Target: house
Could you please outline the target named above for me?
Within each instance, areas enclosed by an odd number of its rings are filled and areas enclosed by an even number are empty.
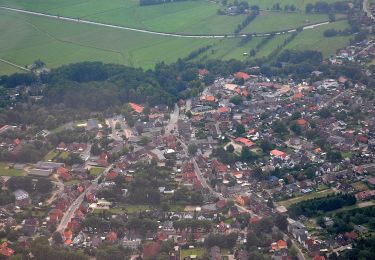
[[[250,201],[249,197],[238,195],[236,195],[235,198],[235,200],[239,205],[244,206],[248,205]]]
[[[250,79],[250,75],[246,74],[248,73],[242,72],[238,72],[235,74],[235,78],[240,79],[244,79],[242,80],[246,81]]]
[[[246,147],[251,147],[255,144],[246,138],[240,137],[239,137],[235,139],[236,142],[241,144]]]
[[[8,243],[7,242],[3,242],[0,246],[0,255],[2,255],[9,258],[10,257],[16,252],[12,249],[8,247]]]
[[[96,119],[88,119],[86,126],[86,130],[89,131],[95,131],[99,129],[99,125]]]
[[[63,216],[64,215],[62,210],[58,209],[52,209],[49,213],[49,215],[50,221],[56,223],[60,221]]]
[[[114,242],[118,239],[117,234],[118,233],[116,233],[112,231],[110,232],[106,235],[106,240],[111,241],[109,242]]]
[[[283,240],[280,240],[271,244],[271,249],[272,251],[276,251],[284,249],[287,249],[288,248],[287,243],[287,242]]]
[[[144,107],[139,105],[135,103],[129,102],[129,106],[137,113],[139,114],[143,112]]]
[[[270,154],[272,156],[276,158],[285,159],[286,159],[287,155],[285,152],[280,151],[276,149],[275,149],[271,151]]]
[[[29,176],[42,177],[48,177],[52,175],[52,169],[31,169],[28,173]]]
[[[28,192],[27,192],[23,190],[19,189],[13,192],[13,193],[15,197],[15,202],[16,206],[26,206],[30,204],[31,200],[29,196]]]
[[[145,244],[143,247],[142,257],[145,258],[151,258],[151,259],[157,255],[160,251],[160,242],[152,242]]]

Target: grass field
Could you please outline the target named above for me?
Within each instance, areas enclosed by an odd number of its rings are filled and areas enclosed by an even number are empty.
[[[316,192],[312,192],[301,196],[296,197],[286,200],[277,202],[278,205],[288,207],[299,202],[300,202],[316,198],[326,197],[326,196],[334,193],[335,192],[331,189],[328,189],[320,191]]]
[[[247,33],[257,33],[279,31],[293,29],[298,27],[302,27],[311,24],[318,23],[328,21],[328,16],[323,14],[314,14],[296,13],[274,12],[261,12],[259,16],[245,28],[242,32]]]
[[[12,177],[17,176],[24,176],[24,172],[23,170],[13,169],[15,168],[10,168],[8,163],[0,162],[0,176],[8,176]]]
[[[38,17],[22,14],[17,14],[6,11],[0,11],[0,58],[11,61],[22,66],[31,64],[38,58],[42,59],[48,67],[52,68],[64,64],[77,62],[85,60],[90,61],[101,61],[109,63],[118,63],[138,67],[151,68],[156,63],[160,61],[164,61],[168,63],[176,60],[177,58],[186,56],[194,50],[210,44],[218,40],[207,39],[173,38],[162,36],[157,36],[140,33],[100,27],[93,25],[78,24],[69,22],[64,22],[43,17]]]
[[[101,167],[94,167],[90,168],[90,174],[94,176],[97,176],[103,173],[105,169]]]
[[[0,72],[2,72],[4,74],[11,74],[19,72],[23,72],[21,70],[15,67],[1,61],[0,62]]]
[[[54,149],[52,150],[48,153],[45,155],[44,160],[47,161],[52,160],[60,153]]]
[[[199,258],[202,257],[205,251],[205,249],[203,248],[194,248],[190,249],[182,249],[180,255],[180,259],[185,259],[185,258],[190,256],[191,255],[195,255]]]
[[[234,59],[244,60],[249,58],[243,53],[249,53],[262,39],[255,37],[248,43],[241,45],[239,39],[217,39],[169,37],[111,28],[107,28],[95,25],[82,24],[0,10],[0,58],[22,66],[29,65],[38,59],[43,60],[48,68],[54,68],[61,65],[83,61],[101,61],[107,63],[116,63],[136,67],[151,68],[158,62],[171,63],[204,46],[213,45],[210,49],[199,56],[196,60],[217,59],[229,60]],[[203,0],[187,1],[159,5],[139,7],[137,0],[113,0],[109,2],[98,0],[48,0],[0,0],[0,6],[3,5],[30,10],[86,19],[156,31],[198,34],[219,34],[232,33],[238,24],[244,19],[244,15],[234,16],[220,16],[216,14],[219,4]],[[319,22],[327,20],[326,15],[306,15],[301,12],[293,13],[265,11],[245,28],[243,32],[267,32],[294,28],[313,22]],[[291,49],[312,49],[322,51],[325,57],[335,53],[336,49],[346,45],[350,37],[343,37],[323,38],[323,31],[328,28],[341,28],[347,26],[347,22],[339,22],[300,33],[286,48]],[[287,35],[280,35],[275,37],[258,51],[256,57],[263,57],[268,55],[286,39]],[[0,62],[0,75],[14,73],[16,69]],[[252,4],[258,4],[265,9],[277,0],[267,0],[263,2],[256,0]],[[298,3],[298,7],[303,5],[316,0],[305,0]],[[293,3],[291,0],[279,1],[281,5]]]
[[[286,47],[286,49],[311,50],[321,51],[326,58],[335,53],[336,50],[344,47],[348,45],[350,40],[351,36],[344,36],[332,37],[328,38],[323,36],[324,31],[328,29],[333,28],[339,30],[345,29],[349,26],[347,21],[340,21],[325,25],[311,30],[306,30],[302,32],[290,43]]]

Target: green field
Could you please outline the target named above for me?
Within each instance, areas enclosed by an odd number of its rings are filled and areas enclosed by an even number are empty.
[[[306,30],[302,32],[290,43],[286,47],[287,49],[304,50],[314,50],[321,51],[326,58],[335,53],[336,50],[344,47],[348,45],[350,40],[351,36],[341,36],[328,38],[323,36],[324,31],[328,29],[333,28],[339,30],[345,29],[349,26],[347,21],[339,21],[330,24],[324,25],[320,27],[310,30]]]
[[[15,67],[1,61],[0,62],[0,72],[1,72],[5,74],[11,74],[19,72],[23,72],[21,70]]]
[[[12,177],[17,176],[24,176],[24,171],[22,170],[15,169],[11,167],[10,167],[8,163],[0,162],[0,176],[8,176]]]
[[[105,169],[101,167],[94,167],[90,168],[90,174],[94,176],[98,176],[103,173]]]
[[[234,59],[244,60],[249,58],[243,53],[249,53],[262,39],[255,36],[249,43],[241,44],[240,39],[226,38],[219,39],[174,37],[148,34],[115,28],[110,28],[97,25],[91,25],[50,18],[18,13],[11,11],[0,10],[0,58],[14,63],[20,66],[30,65],[37,59],[43,60],[48,68],[54,68],[61,65],[83,61],[101,61],[107,63],[116,63],[136,67],[151,68],[158,62],[170,63],[186,56],[193,51],[208,45],[212,46],[209,50],[199,56],[195,61],[210,59],[221,59],[225,60]],[[220,4],[203,0],[186,1],[152,6],[140,6],[136,0],[113,0],[109,2],[97,0],[48,0],[0,0],[0,6],[6,6],[72,17],[154,31],[185,34],[231,34],[237,26],[244,19],[245,15],[232,16],[216,15]],[[312,23],[326,21],[328,16],[319,14],[307,15],[300,11],[293,13],[262,11],[260,15],[243,30],[244,33],[257,32],[268,32],[292,29]],[[336,49],[345,46],[348,42],[350,37],[343,37],[323,38],[323,32],[328,28],[342,28],[347,26],[347,22],[343,21],[327,25],[300,33],[286,48],[291,49],[312,49],[322,51],[325,57],[335,53]],[[288,37],[287,35],[277,35],[257,52],[256,57],[264,57],[268,55]],[[290,0],[281,1],[271,0],[261,1],[257,0],[250,5],[257,4],[265,9],[278,2],[282,5],[293,3],[302,10],[306,4],[316,0],[306,0],[296,3]],[[0,74],[9,74],[17,71],[17,69],[0,62]]]
[[[212,43],[219,40],[207,39],[196,39],[159,36],[102,27],[94,25],[79,24],[47,18],[15,13],[0,10],[0,58],[11,61],[22,66],[32,64],[36,59],[40,58],[46,63],[47,67],[53,68],[63,64],[73,63],[85,60],[90,61],[101,61],[109,63],[117,63],[139,67],[151,68],[157,62],[164,61],[168,63],[176,60],[177,58],[186,56],[194,50]]]
[[[299,12],[299,13],[272,12],[271,12],[270,11],[266,12],[261,12],[259,16],[241,32],[248,33],[256,33],[269,32],[280,31],[302,27],[307,25],[312,24],[328,21],[327,15],[321,14],[307,14]]]
[[[181,250],[180,259],[186,259],[184,258],[191,256],[189,255],[194,255],[198,257],[198,258],[202,257],[205,251],[205,249],[203,248],[192,248],[190,249],[183,249]]]
[[[334,193],[335,192],[331,189],[327,189],[325,190],[320,191],[316,192],[313,192],[303,195],[286,200],[277,202],[278,205],[288,207],[299,202],[300,202],[316,198],[326,197],[326,196]]]

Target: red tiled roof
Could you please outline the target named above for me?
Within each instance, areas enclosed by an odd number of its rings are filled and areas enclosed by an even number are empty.
[[[255,144],[246,138],[240,137],[239,137],[235,139],[235,141],[241,143],[247,147],[250,147],[254,145]]]
[[[144,108],[144,107],[139,105],[135,103],[130,102],[129,104],[132,109],[136,112],[138,113],[142,113],[142,112]]]
[[[240,78],[246,80],[247,80],[251,77],[246,73],[242,72],[237,72],[235,75],[236,78]]]
[[[287,155],[285,152],[280,151],[276,149],[273,150],[269,153],[274,156],[279,157],[285,158]]]

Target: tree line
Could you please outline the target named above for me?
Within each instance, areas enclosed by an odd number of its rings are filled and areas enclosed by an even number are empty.
[[[347,206],[353,205],[356,203],[356,199],[354,195],[348,194],[341,194],[339,195],[333,195],[322,198],[318,198],[297,203],[292,205],[288,210],[291,217],[296,217],[302,215],[309,217],[319,214],[319,212],[326,212],[341,208]]]

